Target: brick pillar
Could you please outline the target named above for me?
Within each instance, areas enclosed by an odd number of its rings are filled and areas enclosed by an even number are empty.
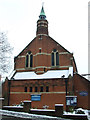
[[[31,101],[26,101],[28,100],[22,102],[24,103],[23,110],[25,112],[29,112],[31,108]]]
[[[3,105],[4,98],[0,98],[0,109],[2,109]]]
[[[55,115],[58,117],[62,117],[63,115],[63,104],[55,104]]]

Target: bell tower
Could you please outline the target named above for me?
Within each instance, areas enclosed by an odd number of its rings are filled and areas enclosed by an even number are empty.
[[[41,35],[48,35],[48,21],[46,20],[46,16],[44,10],[44,8],[43,5],[40,13],[39,20],[37,22],[37,27],[36,36]]]

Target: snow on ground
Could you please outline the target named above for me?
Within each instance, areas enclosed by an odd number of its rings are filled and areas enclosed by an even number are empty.
[[[31,114],[23,112],[17,112],[5,110],[1,110],[0,108],[0,115],[3,115],[16,117],[23,118],[31,119],[34,120],[32,119],[45,120],[51,120],[49,119],[54,120],[64,120],[64,118],[55,117],[43,115],[39,115]],[[80,116],[78,115],[83,116],[87,116],[88,118],[88,120],[90,120],[90,111],[86,110],[84,110],[81,108],[77,109],[80,110],[84,111],[85,114],[75,114],[75,110],[73,113],[67,112],[64,111],[64,115],[77,115]],[[69,120],[68,118],[67,120]],[[32,108],[32,110],[33,110],[33,109]]]
[[[56,110],[46,109],[31,109],[31,111],[50,111],[54,112]]]
[[[2,110],[0,108],[0,114],[3,115],[17,117],[21,118],[25,118],[29,119],[27,118],[32,119],[45,120],[50,120],[48,119],[57,120],[64,120],[61,118],[55,117],[43,115],[38,115],[32,114],[21,112],[16,112],[12,111]]]
[[[23,108],[23,106],[4,106],[4,108]]]
[[[64,115],[74,115],[83,116],[87,116],[88,120],[90,120],[90,111],[89,110],[85,110],[81,108],[78,108],[76,111],[79,111],[80,110],[84,112],[86,114],[76,114],[76,112],[75,111],[73,112],[68,112],[64,111]]]

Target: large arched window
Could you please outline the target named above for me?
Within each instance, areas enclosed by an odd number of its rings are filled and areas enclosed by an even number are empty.
[[[55,48],[52,52],[51,57],[52,66],[58,66],[59,64],[59,54],[57,50]]]
[[[28,52],[26,55],[26,68],[30,68],[33,67],[33,56],[31,52]]]

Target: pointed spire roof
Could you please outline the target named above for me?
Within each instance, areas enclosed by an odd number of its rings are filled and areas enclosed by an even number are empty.
[[[42,7],[40,15],[45,15],[44,9],[42,5]]]
[[[46,17],[44,10],[44,9],[43,5],[42,7],[39,18],[41,19],[45,19]]]

